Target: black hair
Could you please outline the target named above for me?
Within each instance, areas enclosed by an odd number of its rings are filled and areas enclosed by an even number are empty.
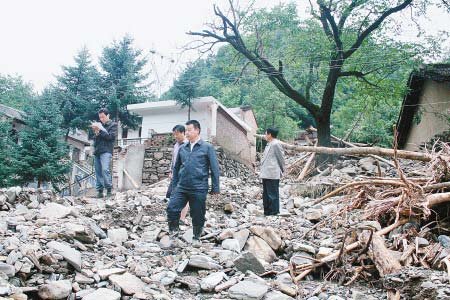
[[[98,114],[104,113],[105,115],[109,115],[110,114],[108,109],[106,108],[101,108],[98,112]]]
[[[186,125],[193,125],[195,129],[198,129],[200,133],[201,128],[200,123],[196,120],[190,120],[186,122]]]
[[[268,134],[270,134],[273,138],[277,138],[279,131],[277,128],[270,127],[268,128],[267,128],[265,132]]]
[[[176,132],[185,133],[185,127],[182,125],[176,125],[172,130],[172,132]]]

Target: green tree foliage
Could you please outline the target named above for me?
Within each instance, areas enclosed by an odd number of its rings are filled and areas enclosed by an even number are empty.
[[[24,81],[20,76],[16,76],[6,75],[7,76],[0,75],[0,104],[12,107],[18,109],[23,110],[26,105],[31,101],[34,96],[34,93],[32,85]]]
[[[277,90],[303,108],[287,114],[293,117],[297,114],[297,122],[308,123],[305,111],[311,116],[318,131],[320,145],[330,145],[331,127],[338,127],[331,122],[336,120],[333,116],[339,105],[346,105],[346,101],[364,101],[368,95],[374,94],[372,87],[379,87],[378,93],[385,93],[382,81],[407,76],[395,72],[396,68],[424,54],[430,55],[439,51],[439,39],[424,39],[421,45],[411,45],[396,43],[391,39],[399,24],[395,16],[408,7],[413,11],[413,16],[424,14],[427,8],[437,1],[405,1],[384,0],[380,1],[362,0],[326,1],[318,0],[310,2],[310,17],[303,19],[299,18],[295,4],[280,5],[270,9],[265,9],[242,11],[233,6],[232,0],[226,15],[216,6],[214,10],[217,22],[209,25],[205,30],[189,33],[199,38],[199,43],[193,48],[211,47],[221,42],[232,49],[231,53],[236,59],[228,60],[228,64],[239,62],[242,72],[237,73],[245,76],[263,74]],[[354,99],[352,93],[358,90],[360,99]],[[361,82],[365,88],[360,87]]]
[[[283,78],[287,81],[295,92],[300,94],[309,102],[317,107],[322,105],[330,71],[339,67],[340,71],[331,102],[330,121],[331,133],[342,137],[348,136],[351,141],[372,143],[390,147],[392,139],[392,126],[396,123],[402,99],[406,91],[407,79],[414,67],[422,63],[422,57],[439,53],[439,39],[432,40],[428,39],[421,44],[395,42],[386,31],[393,28],[394,22],[390,19],[385,20],[376,35],[368,35],[342,66],[330,67],[330,57],[335,54],[335,41],[326,34],[320,21],[314,16],[303,19],[299,17],[295,3],[278,5],[270,9],[259,9],[248,12],[239,12],[236,16],[240,21],[241,37],[249,50],[263,60],[279,65],[275,73],[282,69]],[[216,53],[193,64],[185,72],[188,78],[200,77],[197,96],[212,95],[229,107],[247,104],[252,105],[260,128],[264,129],[268,123],[280,127],[284,138],[294,137],[300,129],[312,125],[318,128],[317,117],[279,89],[269,77],[273,74],[257,66],[242,53],[238,51],[229,43],[225,43]],[[340,31],[340,38],[344,47],[350,47],[360,34],[360,30],[369,24],[369,20],[361,21],[363,5],[375,5],[369,1],[361,1],[355,11],[356,15],[346,21],[347,26]],[[348,1],[339,1],[343,6],[332,6],[333,12],[340,18],[343,14]],[[377,11],[385,10],[388,4],[386,0],[377,7]],[[203,39],[204,44],[211,40]],[[229,31],[230,36],[236,33]]]
[[[104,73],[103,84],[103,88],[106,96],[101,105],[109,108],[112,116],[116,121],[120,121],[123,126],[134,128],[138,125],[138,120],[137,116],[130,114],[126,108],[128,104],[132,104],[144,102],[151,96],[148,83],[147,84],[148,74],[143,70],[147,63],[147,59],[142,56],[142,51],[133,47],[133,38],[126,36],[119,41],[114,41],[111,45],[104,48],[100,61],[100,65]]]
[[[63,74],[57,77],[57,83],[53,90],[54,96],[58,100],[63,118],[62,126],[65,130],[67,135],[71,129],[87,129],[91,120],[97,120],[97,112],[100,107],[100,102],[103,95],[101,88],[101,78],[100,74],[92,63],[89,52],[85,47],[74,57],[75,63],[73,66],[62,66]]]
[[[71,165],[68,156],[68,147],[63,138],[64,134],[61,128],[63,117],[59,109],[57,104],[50,91],[44,91],[40,97],[26,108],[27,115],[25,119],[27,126],[24,130],[20,132],[21,144],[19,149],[20,155],[20,160],[18,163],[18,171],[19,181],[23,184],[37,180],[39,186],[44,182],[51,182],[53,186],[66,180],[65,176],[70,169]]]
[[[204,66],[204,60],[199,60],[192,64],[188,65],[185,72],[181,73],[179,77],[174,81],[173,86],[170,91],[165,97],[172,98],[176,100],[181,106],[181,108],[188,107],[188,114],[187,119],[190,120],[191,112],[194,99],[198,96],[198,88],[202,74],[201,73]]]
[[[0,187],[7,187],[13,185],[15,181],[16,168],[15,164],[17,160],[17,146],[14,142],[12,135],[12,128],[10,122],[0,120]]]

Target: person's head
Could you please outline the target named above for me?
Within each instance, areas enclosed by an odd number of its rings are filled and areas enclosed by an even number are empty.
[[[109,109],[103,108],[98,111],[99,120],[104,124],[108,122],[109,120],[109,114],[110,114],[108,110]]]
[[[186,122],[186,135],[187,139],[191,142],[195,142],[198,138],[200,134],[201,129],[200,124],[197,120],[188,120],[190,121]]]
[[[276,138],[277,138],[279,131],[278,129],[271,127],[269,128],[267,128],[265,132],[265,139],[269,142]]]
[[[182,125],[177,125],[173,128],[172,133],[172,134],[175,139],[178,143],[182,143],[185,139],[185,127]]]

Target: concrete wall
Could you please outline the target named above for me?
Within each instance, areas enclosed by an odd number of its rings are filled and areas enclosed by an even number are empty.
[[[417,124],[414,120],[405,147],[406,150],[418,150],[421,144],[429,141],[433,137],[446,131],[450,130],[449,122],[448,119],[450,115],[450,82],[445,82],[439,83],[428,79],[424,84],[423,93],[420,100],[420,104],[415,117],[421,121]]]
[[[256,141],[254,136],[251,136],[251,133],[247,134],[246,130],[243,129],[220,108],[217,113],[217,128],[216,143],[222,147],[235,159],[250,167],[255,160],[256,152]]]
[[[142,185],[142,172],[144,164],[145,145],[141,144],[137,144],[135,145],[131,145],[121,150],[117,155],[117,159],[114,161],[113,166],[115,165],[117,174],[117,186],[118,190],[122,190],[135,189]],[[124,171],[125,169],[137,185],[137,187],[133,184],[131,180],[125,175]]]

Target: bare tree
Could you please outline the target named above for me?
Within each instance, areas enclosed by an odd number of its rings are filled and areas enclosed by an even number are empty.
[[[311,3],[311,15],[319,21],[324,32],[332,44],[331,54],[328,63],[328,74],[321,98],[321,104],[317,105],[311,101],[309,88],[312,84],[308,83],[304,92],[295,89],[285,76],[283,69],[283,63],[280,59],[277,66],[263,55],[261,42],[257,42],[255,49],[251,50],[244,40],[245,36],[240,31],[245,14],[236,9],[232,0],[229,0],[230,9],[228,14],[223,13],[218,7],[214,5],[214,12],[218,23],[208,24],[206,29],[199,32],[189,31],[189,35],[201,37],[195,47],[199,49],[210,49],[219,43],[227,43],[244,56],[261,71],[265,73],[270,81],[276,86],[279,91],[306,109],[313,117],[317,123],[319,146],[329,146],[331,141],[330,120],[337,82],[339,78],[352,76],[371,84],[365,77],[373,71],[358,71],[345,69],[345,63],[361,46],[366,39],[390,16],[406,8],[412,4],[413,0],[395,1],[382,0],[375,4],[372,0],[316,0],[315,4]],[[349,28],[357,32],[357,36],[351,45],[344,46],[343,39],[343,32]],[[311,73],[314,66],[310,66]],[[352,18],[352,22],[347,21]],[[313,80],[312,75],[309,80]]]

